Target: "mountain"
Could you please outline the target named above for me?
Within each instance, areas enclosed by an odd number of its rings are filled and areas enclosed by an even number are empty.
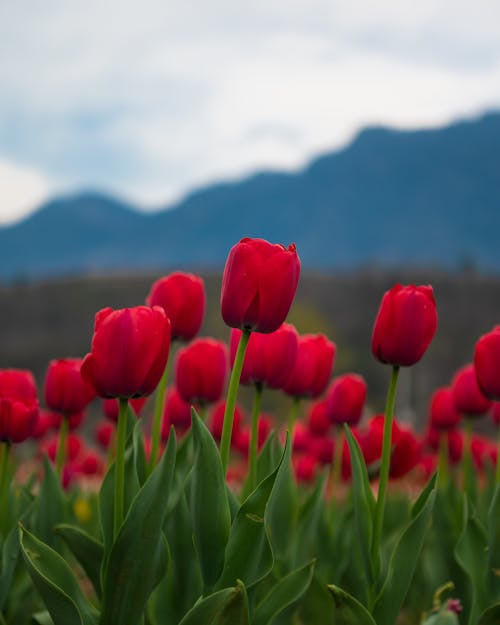
[[[373,127],[362,130],[347,148],[322,155],[297,172],[262,172],[236,182],[215,184],[192,192],[176,205],[152,214],[139,213],[134,207],[107,196],[94,193],[56,199],[42,206],[36,213],[16,225],[0,228],[0,276],[4,278],[49,276],[110,270],[179,267],[222,267],[230,247],[243,236],[260,236],[283,244],[295,240],[304,268],[317,269],[352,268],[374,263],[381,266],[416,265],[436,265],[452,269],[469,263],[481,269],[500,271],[500,111],[476,119],[455,123],[443,128],[409,131]]]

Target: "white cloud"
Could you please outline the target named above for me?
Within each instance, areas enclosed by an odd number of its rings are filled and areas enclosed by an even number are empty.
[[[145,0],[140,4],[132,0],[43,0],[21,0],[0,5],[0,146],[5,159],[32,167],[43,180],[57,180],[61,188],[96,187],[109,189],[146,205],[163,205],[196,185],[266,167],[296,168],[317,152],[343,145],[363,124],[380,123],[405,127],[434,125],[500,105],[500,4],[495,0],[479,0],[472,12],[470,2],[454,0],[380,0],[375,4],[364,0],[258,0],[245,4],[227,0]]]
[[[0,204],[0,224],[7,224],[22,218],[34,211],[41,203],[48,199],[51,189],[50,183],[38,172],[32,169],[15,164],[0,157],[0,187],[1,191]]]

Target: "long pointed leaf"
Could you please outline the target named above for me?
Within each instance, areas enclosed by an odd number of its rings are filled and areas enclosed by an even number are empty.
[[[71,525],[58,525],[55,529],[56,533],[61,536],[86,573],[94,588],[99,597],[101,594],[101,588],[100,573],[104,550],[103,545],[79,528]]]
[[[135,625],[140,622],[147,601],[152,591],[165,571],[168,557],[166,541],[162,532],[175,464],[176,448],[175,434],[171,432],[167,448],[159,463],[136,496],[132,503],[115,542],[112,547],[103,585],[103,605],[100,625]]]
[[[239,579],[248,587],[260,580],[273,568],[273,556],[264,521],[265,510],[278,473],[279,465],[265,480],[263,480],[240,507],[231,528],[230,534],[226,549],[224,568],[221,576],[217,583],[217,588],[233,586]]]
[[[352,470],[353,488],[353,494],[355,517],[355,521],[359,544],[363,560],[363,569],[365,573],[366,583],[364,590],[364,596],[368,596],[368,588],[372,583],[374,574],[373,565],[371,558],[371,549],[373,526],[373,519],[375,508],[375,500],[369,483],[368,474],[365,462],[358,444],[347,425],[345,425],[345,432],[349,446]]]
[[[375,621],[365,607],[349,594],[337,586],[329,585],[328,588],[333,600],[333,607],[334,621],[335,625],[377,625]],[[379,625],[386,625],[381,621]]]
[[[195,451],[194,465],[191,472],[190,487],[190,499],[193,527],[194,541],[199,560],[205,587],[210,589],[214,586],[222,572],[224,565],[224,552],[229,537],[231,518],[223,469],[218,449],[212,436],[203,422],[193,409],[192,414],[192,427]]]
[[[313,561],[290,573],[281,579],[262,600],[256,607],[252,619],[252,625],[269,625],[275,617],[297,601],[302,597],[309,587],[313,576],[315,561]]]
[[[372,614],[377,623],[382,623],[386,625],[393,625],[396,621],[412,580],[422,546],[428,530],[436,493],[436,475],[434,475],[414,505],[412,512],[412,519],[403,532],[395,547],[390,559],[387,576],[382,589],[376,601]]]
[[[19,531],[20,535],[21,552],[33,583],[41,595],[55,625],[98,625],[98,613],[83,594],[70,568],[60,555],[50,547],[39,540],[21,526]]]

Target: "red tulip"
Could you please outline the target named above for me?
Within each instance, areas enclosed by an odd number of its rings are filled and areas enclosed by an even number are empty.
[[[355,374],[349,373],[337,377],[332,382],[328,391],[326,402],[326,411],[331,423],[339,425],[346,423],[351,426],[357,425],[361,418],[367,394],[367,386],[365,381],[362,376]]]
[[[296,397],[306,397],[315,398],[322,394],[328,383],[333,368],[336,346],[322,334],[316,335],[304,335],[299,337],[297,355],[289,377],[283,389],[287,394]]]
[[[285,320],[296,292],[300,271],[300,262],[294,243],[287,248],[282,245],[270,243],[262,239],[244,238],[230,250],[223,273],[221,296],[222,317],[227,325],[231,327],[266,333],[275,332]]]
[[[238,425],[236,431],[232,436],[231,442],[233,447],[239,451],[243,456],[247,457],[249,452],[251,435],[250,426],[245,427],[241,427],[241,420],[238,416]],[[272,428],[272,419],[265,415],[260,415],[258,419],[257,436],[257,449],[260,450],[267,439]]]
[[[221,401],[215,406],[210,416],[209,424],[209,428],[214,438],[217,440],[221,440],[224,418],[225,406],[225,402]],[[234,418],[232,434],[232,440],[233,440],[243,425],[244,417],[244,411],[236,404],[234,415]]]
[[[163,441],[168,440],[169,432],[172,424],[178,434],[182,434],[188,430],[191,426],[191,405],[183,399],[175,387],[171,387],[168,393],[165,401],[162,422],[161,437]]]
[[[456,408],[453,391],[450,387],[441,387],[434,392],[431,399],[429,412],[430,414],[430,423],[431,427],[440,430],[447,430],[457,427],[461,418],[460,412]]]
[[[298,335],[294,326],[290,324],[282,324],[279,329],[274,332],[266,334],[258,332],[252,332],[247,347],[240,382],[244,385],[252,385],[257,384],[274,389],[281,389],[286,382],[297,353]],[[231,332],[230,345],[231,364],[233,365],[241,334],[240,330],[234,328]]]
[[[96,425],[95,430],[95,438],[98,443],[102,448],[107,449],[109,448],[115,432],[115,427],[113,424],[106,421],[101,421]]]
[[[452,381],[452,388],[455,405],[458,411],[464,415],[469,417],[482,415],[490,409],[491,405],[491,401],[483,395],[477,381],[474,366],[475,365],[469,364],[457,371]]]
[[[325,400],[315,402],[310,406],[307,418],[308,427],[312,434],[316,436],[326,436],[331,426],[330,420],[327,412]]]
[[[205,290],[202,278],[193,274],[181,272],[175,272],[156,281],[152,286],[146,301],[149,306],[159,306],[163,308],[171,323],[172,339],[191,340],[199,331],[203,320],[205,309]]]
[[[500,400],[500,325],[490,332],[480,337],[476,344],[474,356],[474,365],[476,377],[479,387],[484,395],[490,399]]]
[[[294,453],[297,452],[310,452],[313,436],[307,427],[301,422],[297,422],[294,427],[292,442],[293,440],[293,445],[292,449]]]
[[[138,306],[114,311],[110,308],[103,309],[96,314],[91,353],[84,358],[81,369],[83,378],[93,386],[97,394],[102,397],[130,398],[147,396],[154,391],[165,369],[170,347],[170,323],[163,309],[159,307]]]
[[[227,349],[225,343],[209,338],[199,338],[178,352],[176,364],[176,387],[181,397],[188,403],[203,404],[212,403],[220,399],[224,388],[227,372]]]
[[[497,428],[500,424],[500,401],[494,401],[492,406],[491,413],[492,420],[494,424]]]
[[[95,396],[94,388],[86,381],[82,378],[81,371],[81,366],[82,360],[78,358],[68,358],[66,359],[52,360],[49,364],[45,380],[45,401],[48,407],[52,410],[68,415],[81,412]]]
[[[372,351],[375,358],[382,362],[397,366],[411,366],[420,360],[434,337],[437,325],[437,315],[432,286],[404,286],[397,284],[384,294],[373,329],[372,340]]]
[[[317,468],[317,460],[313,455],[307,454],[300,454],[293,457],[293,465],[297,481],[302,482],[309,483],[313,481],[315,477]]]
[[[44,437],[49,431],[58,427],[61,416],[57,413],[45,410],[40,410],[38,419],[35,427],[32,433],[32,437],[36,439],[40,439]]]
[[[471,453],[475,465],[478,470],[482,470],[489,464],[490,468],[496,466],[497,460],[497,452],[496,445],[491,442],[488,438],[478,435],[472,436],[471,445]]]
[[[0,441],[4,441],[16,443],[21,442],[32,435],[38,421],[39,411],[35,381],[30,371],[12,369],[0,370]]]
[[[81,438],[74,434],[69,434],[67,441],[67,462],[73,462],[80,454],[84,446]],[[42,447],[53,462],[56,460],[57,451],[59,443],[59,438],[57,434],[51,440],[46,442]]]
[[[395,419],[392,425],[392,448],[390,464],[390,478],[400,478],[416,466],[421,454],[421,446],[411,428],[400,426]],[[370,420],[367,431],[360,441],[360,445],[367,465],[373,464],[380,459],[382,451],[384,420],[384,415],[377,415]]]
[[[320,464],[325,465],[331,464],[334,456],[334,442],[333,438],[325,436],[313,437],[308,448]]]
[[[85,418],[85,414],[84,410],[79,412],[70,414],[67,417],[60,413],[53,413],[54,417],[54,426],[59,429],[62,419],[67,419],[69,428],[69,430],[74,430],[79,428]]]

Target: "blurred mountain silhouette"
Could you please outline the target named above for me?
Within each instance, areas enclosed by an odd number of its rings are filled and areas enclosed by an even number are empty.
[[[473,120],[457,122],[443,128],[409,131],[372,127],[362,130],[346,148],[319,156],[303,169],[295,172],[261,172],[236,182],[214,184],[190,193],[176,205],[152,214],[139,213],[133,206],[94,192],[51,200],[23,222],[0,229],[0,276],[4,278],[33,278],[115,270],[138,270],[174,267],[180,268],[221,267],[231,246],[243,236],[258,236],[286,244],[295,241],[304,266],[311,269],[354,268],[374,264],[384,267],[407,265],[429,265],[452,269],[467,267],[500,271],[500,113],[494,112]]]

